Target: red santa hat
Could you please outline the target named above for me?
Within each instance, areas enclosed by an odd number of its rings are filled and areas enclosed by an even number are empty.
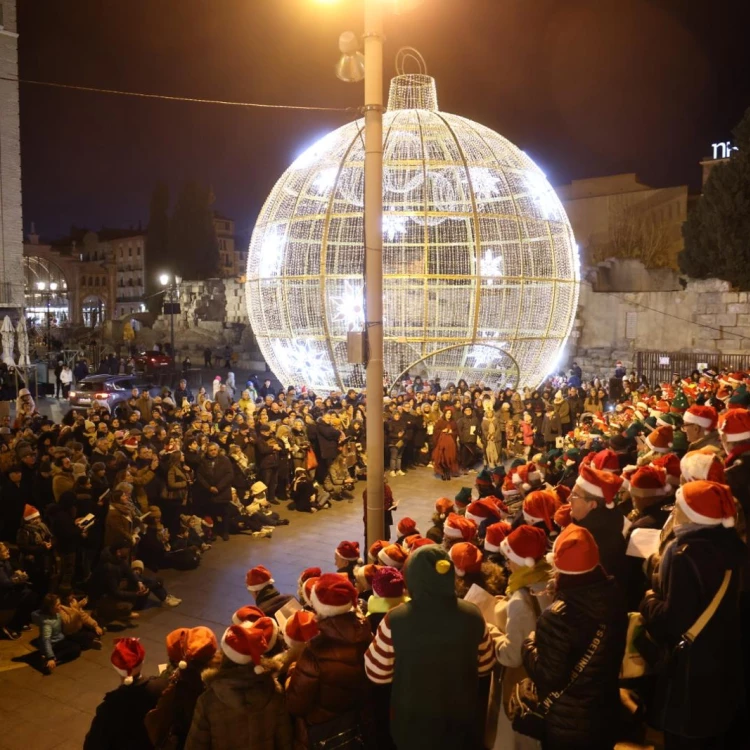
[[[710,406],[703,406],[694,404],[688,408],[683,417],[683,423],[697,425],[708,431],[712,431],[716,429],[718,422],[718,414],[714,408]]]
[[[524,492],[529,492],[532,488],[532,483],[540,483],[543,478],[541,473],[533,462],[531,462],[517,467],[512,474],[512,478],[513,484],[520,488]]]
[[[374,564],[365,564],[367,565],[362,565],[355,568],[354,575],[355,579],[364,591],[365,590],[371,589],[375,574],[380,567]]]
[[[702,449],[688,452],[680,462],[681,473],[686,482],[698,480],[705,480],[713,482],[725,483],[725,472],[724,467],[715,450],[708,447]]]
[[[450,539],[461,539],[464,541],[470,541],[476,536],[477,530],[476,523],[472,520],[454,513],[450,513],[446,520],[443,529],[444,537]]]
[[[430,545],[434,545],[437,543],[432,540],[427,538],[420,538],[413,543],[410,551],[413,553],[418,549],[424,546]]]
[[[236,625],[241,625],[247,622],[252,624],[252,623],[265,616],[265,613],[258,607],[254,605],[247,605],[238,609],[232,616],[232,623]]]
[[[511,474],[506,475],[506,476],[502,486],[502,490],[501,490],[503,497],[507,500],[520,496],[520,491],[513,482]]]
[[[283,635],[285,642],[290,648],[298,645],[307,643],[319,634],[320,630],[316,620],[314,614],[305,610],[300,610],[295,612],[286,622]]]
[[[501,518],[505,518],[510,515],[510,511],[504,501],[498,497],[493,495],[489,495],[482,499],[492,502],[499,512]]]
[[[515,529],[503,541],[500,546],[500,550],[505,556],[509,560],[520,566],[533,567],[537,561],[544,557],[547,549],[547,538],[545,532],[539,528],[526,525],[522,525]]]
[[[252,592],[256,592],[261,590],[267,586],[274,583],[274,581],[269,570],[260,564],[248,571],[246,575],[246,586],[248,591]]]
[[[664,496],[668,491],[666,471],[662,468],[652,464],[639,467],[632,475],[629,481],[629,491],[632,496],[642,498]]]
[[[523,502],[523,516],[527,524],[533,525],[539,523],[543,523],[549,531],[553,531],[553,525],[552,520],[559,504],[558,498],[554,492],[547,490],[539,490],[528,493]]]
[[[735,525],[736,509],[735,502],[729,487],[720,483],[702,480],[696,480],[684,484],[676,492],[676,504],[692,522],[700,525],[733,527]]]
[[[336,554],[343,559],[350,562],[357,562],[360,558],[360,552],[359,543],[355,541],[341,541],[336,549]]]
[[[571,494],[571,488],[566,485],[561,484],[554,487],[553,490],[561,504],[565,504],[569,502],[569,498]]]
[[[254,671],[260,675],[264,670],[260,665],[261,659],[267,648],[267,643],[265,639],[263,630],[245,626],[231,625],[225,631],[222,637],[220,645],[223,653],[231,661],[240,665],[246,665],[252,662],[255,666]]]
[[[111,664],[120,676],[124,678],[123,683],[130,686],[134,680],[134,675],[138,674],[145,658],[145,651],[138,638],[127,637],[115,639],[113,651],[111,655]]]
[[[456,573],[459,577],[463,577],[468,573],[475,573],[480,571],[483,559],[481,551],[473,544],[466,542],[459,542],[450,548],[449,555],[455,567]]]
[[[213,657],[219,647],[214,633],[208,628],[204,626],[197,626],[192,628],[180,628],[170,632],[166,637],[166,647],[169,660],[181,670],[186,669],[189,662],[196,660],[206,663]]]
[[[750,441],[750,411],[740,408],[736,409],[731,409],[725,412],[719,417],[718,428],[722,436],[729,442],[745,442]]]
[[[356,603],[357,591],[347,578],[337,574],[325,574],[317,579],[316,583],[312,590],[311,603],[317,614],[322,617],[332,617],[349,612]]]
[[[593,467],[599,470],[615,473],[620,473],[619,460],[617,454],[612,450],[607,448],[594,454],[592,461]]]
[[[592,571],[599,565],[600,559],[599,551],[596,541],[588,530],[576,524],[572,523],[563,529],[554,544],[552,558],[554,565],[558,572],[569,575],[578,575]]]
[[[402,543],[403,548],[408,552],[411,552],[414,545],[418,540],[422,538],[421,534],[416,533],[405,537]]]
[[[401,569],[406,562],[407,554],[401,546],[396,544],[389,544],[379,552],[378,558],[382,565]]]
[[[589,466],[581,466],[579,476],[576,481],[576,486],[590,495],[603,499],[607,508],[613,508],[615,498],[623,483],[622,478],[609,472],[601,471]]]
[[[669,425],[665,425],[656,428],[645,438],[645,442],[651,451],[659,453],[668,453],[673,444],[673,428]]]
[[[435,509],[441,520],[445,519],[449,513],[454,512],[455,508],[454,501],[446,497],[440,497],[435,503]]]
[[[319,577],[312,577],[307,579],[304,583],[302,587],[302,595],[305,602],[308,606],[312,606],[312,591],[314,587],[319,579]]]
[[[27,522],[40,517],[39,511],[33,506],[29,504],[25,504],[23,512],[23,521]]]
[[[317,567],[310,567],[303,570],[298,579],[298,589],[302,586],[307,579],[314,577],[319,577],[323,574],[321,568]]]
[[[474,521],[478,527],[484,522],[488,520],[492,522],[500,521],[502,516],[495,503],[490,498],[483,498],[473,502],[466,508],[465,517]]]
[[[562,504],[555,513],[554,518],[555,524],[562,530],[572,523],[572,516],[571,518],[572,507],[568,504]]]
[[[414,534],[417,530],[416,521],[409,517],[405,517],[399,521],[397,525],[398,534],[405,537]]]
[[[267,645],[263,653],[270,651],[275,645],[277,641],[279,630],[277,622],[274,618],[264,616],[251,623],[246,623],[242,626],[260,630],[262,632]]]
[[[372,563],[378,564],[379,560],[379,553],[382,549],[390,544],[390,542],[386,540],[376,540],[370,547],[368,551],[368,560]]]
[[[737,372],[728,373],[726,377],[727,381],[734,387],[740,385],[746,377],[745,373],[739,371],[735,371]]]
[[[401,572],[397,569],[389,566],[385,566],[378,569],[375,574],[373,581],[373,591],[375,595],[384,598],[399,598],[403,596],[405,584],[404,578]]]
[[[484,548],[486,552],[498,552],[500,549],[500,545],[505,538],[509,535],[512,530],[511,524],[505,521],[501,521],[487,527],[484,543]]]
[[[670,453],[660,456],[652,461],[653,465],[665,470],[668,483],[675,487],[679,486],[681,473],[679,457],[674,453]]]

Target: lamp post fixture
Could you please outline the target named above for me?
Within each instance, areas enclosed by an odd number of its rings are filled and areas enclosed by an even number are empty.
[[[175,345],[174,322],[175,307],[178,304],[176,300],[177,296],[177,291],[182,279],[179,275],[171,276],[167,273],[162,273],[159,277],[159,282],[164,288],[165,299],[168,299],[170,319],[170,342],[171,354],[174,363],[176,360]]]
[[[337,77],[346,82],[356,83],[364,80],[365,156],[364,171],[365,295],[366,409],[366,419],[370,427],[367,437],[368,470],[367,475],[366,542],[369,547],[374,541],[384,538],[384,432],[382,428],[384,371],[383,362],[383,228],[383,46],[384,40],[383,17],[383,0],[364,0],[364,55],[358,51],[357,36],[351,32],[344,32],[339,39],[339,46],[342,56],[335,68]],[[392,5],[397,13],[407,11],[421,4],[422,0],[393,0]]]
[[[57,290],[58,286],[57,282],[49,282],[49,284],[43,281],[39,281],[36,285],[38,290],[46,296],[46,305],[47,353],[47,362],[49,366],[51,347],[51,297]]]

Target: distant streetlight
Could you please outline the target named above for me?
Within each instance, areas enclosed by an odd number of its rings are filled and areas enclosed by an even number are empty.
[[[178,288],[182,280],[178,274],[172,277],[167,273],[162,273],[159,277],[159,282],[164,287],[165,301],[168,297],[169,302],[165,302],[164,307],[164,311],[169,312],[170,318],[170,338],[171,356],[175,362],[175,355],[174,316],[176,312],[179,313],[178,293]]]

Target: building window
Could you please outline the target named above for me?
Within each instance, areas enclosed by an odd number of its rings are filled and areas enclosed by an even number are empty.
[[[625,338],[631,340],[636,339],[637,333],[637,312],[626,312],[626,327]]]
[[[141,254],[141,248],[140,246],[136,248],[137,252],[137,255],[140,256]]]

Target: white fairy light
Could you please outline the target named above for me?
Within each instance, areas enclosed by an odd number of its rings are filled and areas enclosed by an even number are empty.
[[[406,75],[393,80],[391,103],[384,117],[383,235],[384,301],[384,367],[392,378],[416,365],[446,383],[462,376],[499,384],[538,385],[555,362],[571,330],[577,306],[580,275],[578,255],[569,221],[552,187],[530,157],[496,133],[475,122],[437,110],[436,95],[430,97],[424,77]],[[279,179],[259,215],[248,254],[246,297],[250,320],[261,351],[282,383],[314,386],[321,391],[360,386],[361,374],[347,362],[347,332],[363,328],[364,250],[364,148],[362,120],[338,128],[308,148]]]

